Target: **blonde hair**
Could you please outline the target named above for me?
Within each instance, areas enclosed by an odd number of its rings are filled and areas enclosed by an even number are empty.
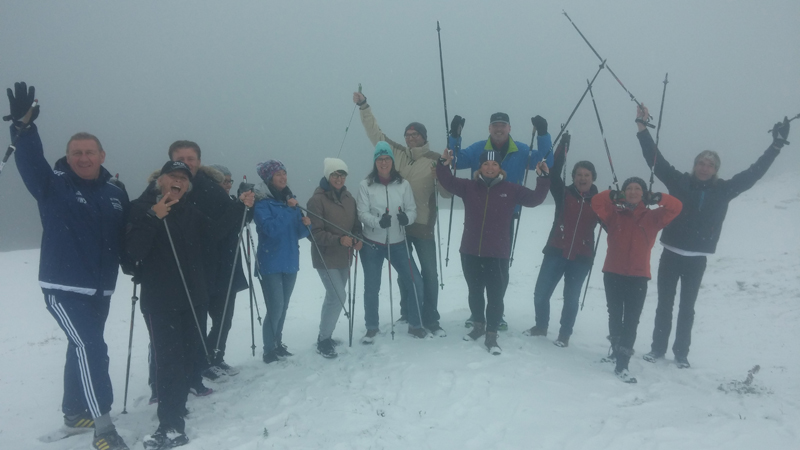
[[[692,174],[694,175],[694,167],[702,160],[709,160],[713,162],[715,166],[715,170],[718,172],[720,168],[721,164],[721,160],[717,152],[710,150],[704,150],[698,154],[695,158],[694,163]],[[714,179],[718,178],[716,172],[712,178]]]

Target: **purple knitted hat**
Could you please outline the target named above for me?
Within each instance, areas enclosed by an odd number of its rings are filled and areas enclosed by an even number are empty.
[[[281,170],[286,171],[286,169],[282,162],[275,160],[268,160],[257,165],[257,172],[260,177],[265,183],[270,184],[274,174]]]

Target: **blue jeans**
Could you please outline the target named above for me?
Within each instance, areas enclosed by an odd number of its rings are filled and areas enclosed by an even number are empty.
[[[265,299],[267,311],[262,328],[262,333],[264,349],[264,355],[276,349],[278,345],[282,342],[282,332],[291,294],[295,285],[297,273],[294,273],[278,273],[262,275],[261,280],[262,291]]]
[[[409,252],[416,248],[416,256],[419,261],[425,302],[422,306],[422,323],[427,326],[439,325],[440,316],[437,309],[438,305],[439,282],[437,264],[436,243],[435,239],[423,239],[407,236]],[[407,296],[408,286],[405,285],[407,278],[398,278],[398,285],[401,293],[400,304],[401,316],[408,316],[408,310],[410,306],[416,307],[416,299],[412,296]]]
[[[550,299],[559,281],[564,277],[564,303],[561,316],[559,336],[569,337],[572,333],[579,307],[580,294],[583,283],[592,265],[591,262],[578,260],[569,260],[559,255],[545,254],[539,273],[534,292],[534,299],[536,327],[547,329],[549,324],[550,308]]]
[[[363,246],[360,254],[364,277],[364,304],[366,329],[371,330],[379,329],[379,316],[378,311],[381,280],[384,259],[389,259],[386,245],[376,244],[374,249],[367,245]],[[389,250],[391,254],[391,264],[394,268],[401,286],[405,288],[407,297],[409,301],[407,318],[411,327],[417,328],[422,327],[420,313],[424,304],[424,296],[421,277],[415,263],[408,259],[408,249],[403,241],[389,246]],[[417,298],[419,302],[419,308],[417,304]]]

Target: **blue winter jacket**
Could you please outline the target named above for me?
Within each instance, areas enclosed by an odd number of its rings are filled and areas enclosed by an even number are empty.
[[[41,139],[34,124],[17,139],[15,157],[17,166],[24,184],[37,201],[43,229],[40,257],[39,277],[40,285],[43,290],[53,289],[89,295],[101,293],[107,296],[112,294],[115,288],[123,245],[124,231],[130,201],[125,191],[110,182],[111,174],[102,166],[99,178],[94,180],[83,180],[70,169],[64,156],[56,162],[54,170],[50,168],[44,156]],[[16,130],[12,125],[11,134],[16,135]]]
[[[523,142],[515,141],[509,137],[509,147],[506,155],[500,166],[507,173],[507,181],[518,184],[523,184],[525,169],[529,162],[531,169],[547,155],[548,168],[553,165],[553,155],[550,151],[552,144],[550,133],[543,136],[537,136],[538,149],[531,154],[531,148]],[[456,157],[457,169],[470,169],[469,180],[480,167],[480,156],[484,151],[493,149],[490,139],[477,142],[464,149],[456,151],[460,146],[461,137],[456,138],[449,137],[447,147],[453,150]]]
[[[257,253],[261,275],[277,273],[295,273],[299,271],[299,240],[305,238],[309,235],[309,230],[302,222],[302,211],[298,208],[291,208],[271,196],[256,202],[254,206],[254,218],[259,239]]]

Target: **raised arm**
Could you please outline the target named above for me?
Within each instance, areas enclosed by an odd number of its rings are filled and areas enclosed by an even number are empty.
[[[384,141],[390,144],[391,147],[398,150],[405,149],[403,145],[388,138],[379,126],[370,106],[366,101],[366,96],[365,96],[359,92],[354,92],[353,97],[354,103],[359,106],[361,120],[368,137],[374,147],[379,141]]]
[[[728,198],[732,199],[753,186],[758,180],[762,178],[780,152],[781,148],[787,143],[786,139],[789,133],[789,122],[787,117],[783,122],[778,122],[773,129],[773,142],[757,161],[747,169],[735,175],[727,182],[726,191]]]

